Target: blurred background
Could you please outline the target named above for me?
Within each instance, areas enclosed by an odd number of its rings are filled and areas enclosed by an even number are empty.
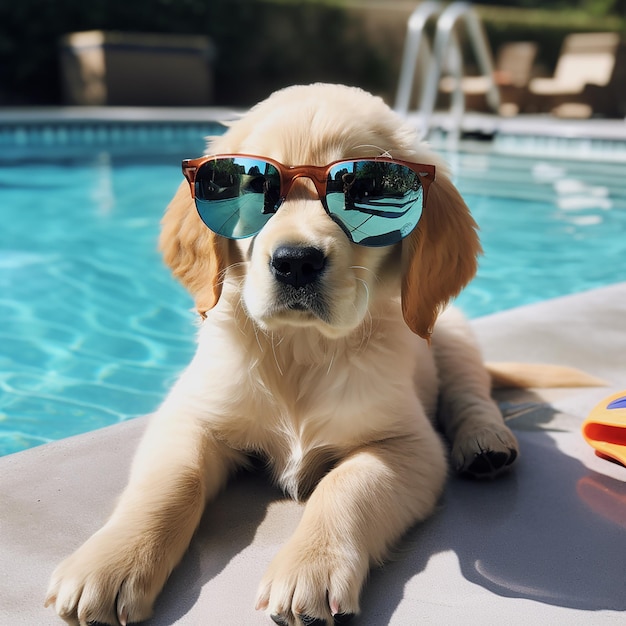
[[[0,1],[0,106],[84,104],[143,105],[205,105],[248,107],[281,86],[316,81],[339,82],[363,87],[393,103],[398,80],[408,17],[419,3],[400,0],[94,0],[22,0],[18,2]],[[507,42],[531,42],[536,46],[527,79],[553,76],[566,36],[571,33],[600,32],[616,33],[621,40],[626,30],[626,0],[484,0],[474,6],[482,20],[494,57]],[[463,73],[470,76],[475,70],[469,57]]]

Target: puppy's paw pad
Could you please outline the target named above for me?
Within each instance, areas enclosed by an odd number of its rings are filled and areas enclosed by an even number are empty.
[[[327,620],[323,619],[314,617],[307,615],[297,615],[298,618],[303,626],[328,626]]]
[[[463,474],[476,478],[493,478],[503,470],[514,463],[517,457],[517,451],[509,448],[508,452],[501,452],[487,451],[476,454],[474,458],[470,463],[468,467],[463,470]]]
[[[499,426],[484,426],[460,432],[455,439],[451,454],[452,462],[458,473],[475,478],[493,478],[507,469],[518,459],[518,446],[516,438],[506,425]]]

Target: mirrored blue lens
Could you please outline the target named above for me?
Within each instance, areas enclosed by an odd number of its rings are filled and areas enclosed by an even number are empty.
[[[371,160],[373,161],[347,161],[339,163],[331,168],[328,179],[326,201],[330,214],[344,229],[352,240],[358,244],[375,247],[390,245],[398,242],[412,232],[421,217],[423,198],[423,190],[419,176],[409,168],[401,164]]]
[[[236,239],[249,237],[258,233],[275,212],[280,199],[280,174],[274,166],[264,160],[244,157],[220,158],[203,163],[196,174],[195,185],[195,199],[198,212],[203,222],[214,232],[227,238]]]

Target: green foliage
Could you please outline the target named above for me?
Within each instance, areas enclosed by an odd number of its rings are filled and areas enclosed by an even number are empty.
[[[59,71],[59,40],[65,34],[84,30],[201,34],[210,36],[218,52],[214,67],[216,104],[248,106],[280,87],[298,82],[327,81],[354,84],[392,99],[398,77],[401,50],[406,30],[406,19],[412,8],[411,2],[403,4],[404,12],[378,2],[338,0],[40,0],[0,0],[0,104],[57,104],[61,102]],[[494,51],[503,41],[534,40],[540,44],[540,59],[548,69],[554,62],[565,34],[575,31],[608,30],[624,32],[626,0],[578,0],[578,10],[564,0],[509,0],[509,4],[545,7],[561,4],[566,7],[560,14],[539,8],[528,10],[499,6],[479,6]],[[366,17],[369,5],[379,11]]]
[[[626,11],[626,0],[481,0],[481,4],[497,7],[510,7],[524,9],[540,9],[563,12],[582,11],[592,16],[603,16],[616,15],[614,16],[624,15]]]
[[[601,32],[608,31],[625,33],[626,22],[623,18],[613,15],[595,17],[585,11],[572,9],[559,13],[544,8],[527,10],[516,8],[493,7],[482,5],[477,8],[485,26],[491,46],[494,51],[502,44],[508,41],[536,41],[539,46],[538,62],[549,71],[553,69],[558,58],[563,40],[569,34],[575,32]]]
[[[245,0],[81,0],[21,0],[18,4],[3,0],[0,4],[0,102],[60,103],[58,53],[59,40],[64,34],[88,30],[201,34],[210,35],[219,53],[215,68],[217,103],[247,105],[263,97],[275,89],[295,81],[306,82],[316,80],[352,82],[377,91],[385,68],[378,51],[361,36],[358,23],[339,7],[319,2],[292,3]]]

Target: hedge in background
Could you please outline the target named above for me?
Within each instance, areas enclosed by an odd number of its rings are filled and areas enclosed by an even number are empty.
[[[290,83],[320,80],[358,84],[377,92],[387,83],[384,56],[362,34],[358,18],[336,6],[315,2],[284,3],[243,0],[81,0],[22,0],[17,3],[2,2],[0,6],[0,103],[60,103],[58,44],[60,37],[66,33],[93,29],[148,32],[208,34],[216,45],[219,54],[214,67],[217,104],[247,105],[265,96],[276,88]]]
[[[61,36],[70,32],[99,29],[125,31],[204,34],[211,36],[219,55],[214,65],[216,104],[248,106],[284,85],[321,80],[359,85],[393,102],[408,17],[416,2],[367,2],[263,0],[88,0],[22,0],[18,2],[0,1],[0,104],[61,104],[58,45]],[[624,18],[590,18],[587,14],[570,10],[557,14],[539,10],[524,10],[479,6],[494,52],[503,41],[534,40],[540,44],[540,59],[549,71],[556,60],[564,35],[574,31],[612,30],[624,32]]]

